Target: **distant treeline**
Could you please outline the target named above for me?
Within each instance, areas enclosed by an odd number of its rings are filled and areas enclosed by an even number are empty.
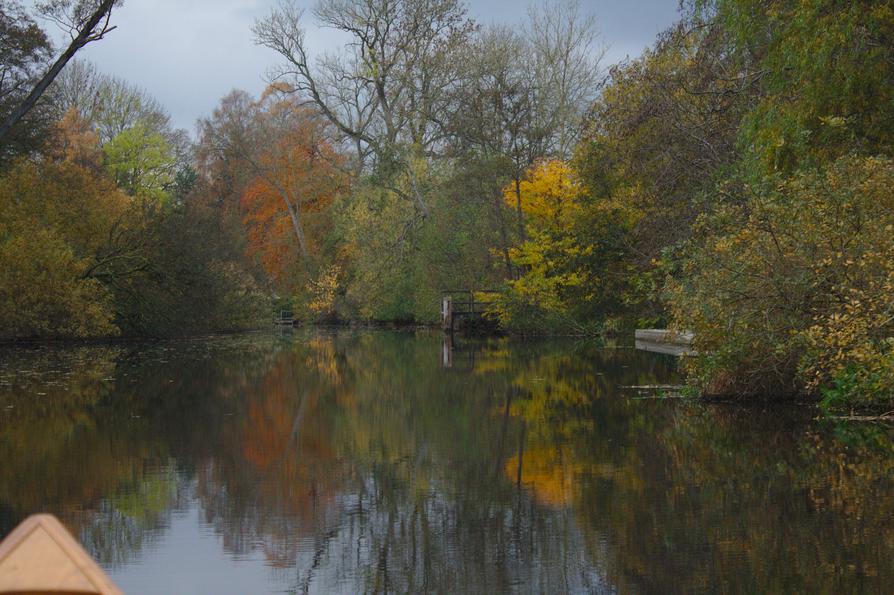
[[[772,396],[822,396],[827,406],[891,410],[894,391],[894,168],[894,1],[704,0],[683,3],[680,19],[640,57],[603,69],[595,24],[576,4],[541,5],[512,27],[475,24],[460,0],[320,1],[310,13],[284,1],[253,27],[254,38],[280,59],[269,88],[259,99],[235,90],[200,124],[195,141],[171,129],[166,114],[147,95],[80,62],[69,66],[47,94],[22,142],[4,148],[0,230],[0,321],[7,336],[95,335],[116,332],[156,334],[251,324],[275,300],[306,320],[341,319],[435,321],[442,289],[502,288],[491,300],[491,312],[507,330],[522,334],[611,334],[644,325],[693,330],[700,356],[686,361],[692,386],[703,393]],[[342,32],[350,42],[338,56],[320,55],[307,45],[303,27],[310,22]]]

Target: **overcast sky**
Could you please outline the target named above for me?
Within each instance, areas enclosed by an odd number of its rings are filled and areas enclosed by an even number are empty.
[[[264,71],[278,59],[271,50],[253,45],[250,28],[255,19],[267,15],[275,0],[126,0],[123,7],[116,9],[112,19],[118,28],[105,39],[87,47],[78,56],[92,61],[103,71],[123,78],[149,91],[171,112],[175,125],[193,132],[196,119],[210,113],[220,98],[235,87],[257,94],[264,88]],[[678,0],[579,0],[582,8],[595,15],[604,42],[608,47],[605,65],[638,55],[653,42],[656,34],[677,20]],[[529,0],[468,0],[471,16],[482,22],[516,23],[523,20]],[[308,26],[308,41],[311,48],[334,49],[332,34]],[[309,8],[315,0],[302,0]]]

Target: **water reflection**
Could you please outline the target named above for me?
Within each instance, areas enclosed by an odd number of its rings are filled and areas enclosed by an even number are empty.
[[[824,427],[800,412],[697,405],[678,400],[635,399],[619,386],[675,383],[674,360],[653,354],[574,343],[515,343],[501,339],[446,346],[440,334],[304,333],[257,335],[138,347],[6,350],[0,357],[0,533],[5,534],[28,513],[48,510],[61,516],[127,592],[155,592],[177,587],[190,592],[303,591],[504,592],[880,591],[894,582],[891,435],[876,430],[870,439]]]

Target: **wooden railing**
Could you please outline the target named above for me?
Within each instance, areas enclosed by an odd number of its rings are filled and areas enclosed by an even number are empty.
[[[276,326],[294,326],[294,316],[292,311],[288,310],[280,310],[275,316],[274,314],[273,323]]]
[[[495,294],[499,292],[492,290],[452,290],[442,292],[442,301],[441,310],[443,331],[451,333],[455,331],[459,320],[470,321],[474,323],[482,321],[487,310],[488,303],[476,300],[476,294]]]

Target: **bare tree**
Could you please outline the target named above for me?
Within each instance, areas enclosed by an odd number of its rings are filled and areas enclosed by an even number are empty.
[[[524,240],[525,232],[521,190],[521,182],[526,170],[539,159],[548,158],[568,159],[580,137],[583,119],[596,97],[601,76],[599,65],[605,50],[599,43],[594,19],[583,14],[575,2],[534,6],[529,11],[527,23],[520,31],[506,27],[492,27],[480,31],[465,51],[462,83],[456,88],[447,123],[455,152],[475,151],[485,156],[502,156],[510,162],[515,189],[518,237]]]
[[[487,160],[501,160],[509,164],[509,172],[519,185],[524,172],[530,164],[546,153],[550,131],[542,125],[537,93],[529,67],[530,48],[525,38],[517,32],[507,27],[491,27],[480,32],[465,50],[463,80],[455,90],[450,112],[443,118],[452,144],[452,154],[461,157],[470,153],[476,154]],[[518,191],[518,236],[524,238],[524,227],[521,209],[521,197]],[[502,192],[497,188],[497,199],[502,204]]]
[[[49,91],[52,96],[54,106],[60,118],[72,107],[95,128],[103,145],[125,130],[139,124],[154,132],[160,133],[170,141],[176,136],[171,124],[170,116],[162,105],[146,91],[124,80],[101,73],[89,62],[74,60],[57,78]]]
[[[360,165],[372,160],[379,184],[414,204],[416,216],[408,225],[429,216],[427,177],[419,176],[418,162],[444,157],[467,159],[469,152],[511,164],[508,170],[515,182],[518,237],[526,236],[520,185],[525,172],[538,158],[553,157],[567,159],[579,137],[582,118],[596,96],[603,48],[599,45],[595,22],[572,1],[529,10],[529,21],[522,29],[480,28],[467,18],[462,0],[319,0],[311,14],[318,25],[346,34],[347,42],[342,52],[314,57],[305,39],[305,15],[294,0],[282,0],[267,18],[254,23],[255,41],[276,51],[284,62],[270,72],[271,80],[288,83],[292,91],[318,108],[355,149]],[[481,194],[502,210],[500,188],[487,188]],[[506,231],[502,212],[498,212],[499,226]]]
[[[46,93],[57,119],[61,119],[70,109],[75,108],[79,115],[92,126],[96,123],[102,110],[102,98],[103,74],[99,72],[94,64],[89,61],[74,59],[67,66],[57,77]]]
[[[110,23],[111,14],[114,7],[121,4],[123,0],[49,0],[36,4],[39,12],[68,32],[71,42],[54,63],[40,79],[24,100],[11,112],[0,126],[0,143],[9,132],[36,104],[53,81],[78,51],[89,43],[102,39],[106,34],[115,29]]]
[[[580,137],[582,119],[596,97],[600,80],[600,64],[607,49],[600,42],[594,16],[582,14],[578,0],[563,0],[555,3],[533,4],[529,9],[525,35],[530,48],[529,65],[539,108],[540,126],[551,131],[550,153],[558,158],[567,159]]]
[[[406,177],[408,191],[396,184],[390,187],[400,196],[412,201],[423,218],[429,215],[412,161],[416,157],[430,156],[443,139],[435,123],[449,100],[447,90],[457,81],[459,65],[454,57],[474,29],[460,0],[320,0],[312,13],[321,26],[343,32],[350,38],[342,53],[325,55],[312,62],[302,26],[303,12],[293,0],[284,0],[265,18],[253,26],[257,42],[278,52],[286,63],[270,73],[274,80],[288,82],[294,91],[311,101],[357,149],[359,158],[374,157],[379,168],[390,168]]]

